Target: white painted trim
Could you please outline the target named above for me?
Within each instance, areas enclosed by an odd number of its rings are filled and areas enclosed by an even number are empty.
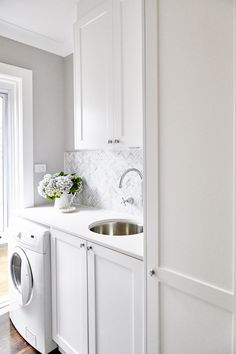
[[[65,57],[73,53],[73,40],[70,42],[61,42],[51,38],[29,30],[0,19],[0,35],[2,36],[33,47],[64,57]]]
[[[147,275],[148,271],[147,264],[147,241],[146,237],[147,221],[147,216],[146,212],[147,208],[146,187],[146,182],[147,178],[146,173],[146,39],[145,34],[146,36],[146,31],[145,0],[142,0],[142,80],[143,86],[142,84],[143,112],[143,119],[142,123],[143,129],[143,133],[142,137],[143,143],[143,188],[142,192],[143,196],[143,222],[144,228],[143,251],[143,260],[144,264],[143,271],[143,285],[144,283],[143,292],[143,305],[144,323],[143,321],[144,328],[143,332],[144,340],[144,354],[147,354],[148,343],[147,340],[147,311],[148,307],[147,300]]]
[[[159,198],[158,193],[158,78],[158,37],[157,26],[158,20],[157,13],[158,9],[157,0],[144,0],[145,14],[145,72],[145,96],[144,153],[144,215],[145,237],[146,244],[144,245],[145,253],[144,257],[146,269],[146,345],[147,343],[146,353],[151,354],[160,354],[160,340],[159,317],[159,283],[156,275],[151,277],[147,276],[149,270],[152,269],[157,272],[159,261],[158,238],[159,238],[158,221],[158,202]]]
[[[0,63],[0,80],[8,89],[9,94],[14,96],[15,103],[11,110],[10,114],[12,114],[12,119],[14,119],[14,126],[17,130],[11,138],[10,142],[15,154],[18,159],[18,164],[16,173],[18,182],[15,186],[18,192],[14,197],[14,201],[15,207],[20,208],[29,207],[34,205],[33,155],[33,108],[32,85],[32,71],[25,69],[2,63]],[[19,192],[19,198],[17,197]]]
[[[187,276],[179,272],[174,271],[170,269],[164,268],[158,268],[158,279],[161,283],[172,287],[180,291],[190,295],[194,297],[197,297],[202,300],[230,312],[233,312],[234,302],[234,293],[226,290],[192,277]]]
[[[232,281],[233,285],[233,307],[232,311],[233,315],[232,328],[232,353],[236,353],[236,297],[235,293],[236,287],[236,233],[236,187],[235,183],[236,179],[236,1],[233,0],[233,34],[234,32],[233,41],[233,78],[234,76],[233,85],[234,100],[233,111],[233,247],[232,251],[233,267],[233,277]]]

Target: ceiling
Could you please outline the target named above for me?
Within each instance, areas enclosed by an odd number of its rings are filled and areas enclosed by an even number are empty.
[[[76,4],[77,0],[0,0],[0,35],[44,50],[63,56],[67,56],[73,52],[73,24],[76,19]]]

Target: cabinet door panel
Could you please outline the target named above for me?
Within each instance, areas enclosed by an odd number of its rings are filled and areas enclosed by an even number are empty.
[[[109,1],[94,9],[89,14],[78,21],[75,27],[75,122],[75,148],[97,148],[103,146],[106,142],[108,138],[112,137],[112,114],[111,110],[112,94],[111,79],[112,81],[112,22],[111,5]]]
[[[158,189],[158,196],[150,197],[150,192],[148,187],[148,204],[154,204],[158,209],[157,227],[153,234],[147,231],[148,259],[146,263],[157,269],[157,276],[148,278],[148,322],[147,329],[153,340],[159,335],[159,342],[154,350],[149,349],[149,353],[174,354],[231,354],[236,353],[235,274],[235,136],[235,2],[230,0],[160,0],[156,9],[157,19],[152,18],[157,24],[153,31],[158,47],[158,63],[149,58],[148,63],[158,67],[158,116],[149,114],[150,120],[158,119],[158,146],[147,155],[149,159],[147,185],[150,185],[150,176],[155,173],[157,180],[153,182]],[[159,318],[152,315],[155,303],[159,303]],[[148,52],[148,56],[155,55],[157,48],[153,42],[154,48]],[[148,138],[153,136],[150,128],[152,123],[148,123]],[[152,341],[150,336],[148,346],[152,349]],[[149,224],[154,224],[150,218]],[[155,334],[152,328],[157,328]]]
[[[121,143],[131,147],[137,146],[138,147],[142,146],[143,123],[143,107],[142,76],[143,72],[142,65],[142,0],[114,0],[113,5],[114,10],[113,15],[114,45],[114,101],[114,135],[121,138]]]
[[[89,304],[89,350],[90,354],[143,354],[143,262],[97,245],[93,245],[93,249],[88,252],[88,282]]]
[[[60,231],[52,230],[52,280],[53,310],[53,338],[62,349],[68,354],[87,354],[87,297],[86,274],[86,252],[85,247],[80,249],[80,244],[84,242],[76,237],[71,236]]]

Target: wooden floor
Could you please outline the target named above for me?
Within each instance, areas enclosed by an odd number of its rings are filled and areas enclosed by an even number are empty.
[[[7,245],[1,245],[0,248],[0,306],[1,308],[1,303],[6,302],[8,298],[8,250]]]
[[[8,314],[3,314],[5,315],[0,316],[0,354],[34,354],[39,353],[38,351],[33,348],[23,339],[10,322]],[[57,354],[61,353],[57,350],[53,350],[52,354]]]

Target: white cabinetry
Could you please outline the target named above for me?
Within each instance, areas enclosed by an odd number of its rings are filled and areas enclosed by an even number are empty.
[[[53,329],[53,340],[68,354],[88,354],[87,333],[87,298],[86,289],[87,285],[86,268],[86,259],[87,255],[84,241],[80,239],[56,230],[51,230],[51,237],[52,277],[52,297]]]
[[[143,125],[143,86],[142,77],[143,73],[142,62],[142,47],[143,43],[142,36],[142,0],[113,0],[113,36],[114,44],[113,48],[114,62],[114,117],[114,137],[119,139],[120,143],[128,147],[138,147],[142,146]]]
[[[89,354],[143,354],[143,332],[144,334],[143,323],[143,262],[136,259],[94,244],[88,244],[88,291],[89,325]]]
[[[235,190],[236,181],[235,160],[236,137],[235,132],[235,89],[236,85],[235,68],[235,1],[189,0],[161,0],[146,2],[147,94],[146,104],[147,110],[146,192],[147,212],[147,269],[155,268],[157,276],[147,277],[147,354],[236,354],[236,275]]]
[[[52,279],[53,301],[53,338],[67,354],[114,354],[144,354],[144,344],[143,339],[144,335],[143,284],[143,262],[139,260],[95,244],[88,243],[74,236],[52,229]]]
[[[98,5],[90,6],[84,16],[80,17],[75,25],[75,53],[74,57],[75,67],[75,148],[101,148],[113,144],[133,147],[142,145],[142,126],[143,114],[142,91],[142,0],[110,0]],[[80,6],[84,6],[83,1],[78,6],[78,12],[80,15]]]
[[[107,140],[112,138],[112,133],[111,120],[112,114],[111,110],[112,92],[112,16],[110,3],[106,2],[90,12],[76,23],[75,28],[75,55],[74,59],[75,63],[75,122],[74,126],[75,132],[75,148],[98,148],[104,146]]]

